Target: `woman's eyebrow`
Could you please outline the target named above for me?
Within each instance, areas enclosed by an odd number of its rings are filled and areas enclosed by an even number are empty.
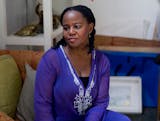
[[[73,25],[78,24],[78,25],[82,25],[82,22],[76,22],[74,23],[73,24]],[[62,26],[69,26],[69,24],[62,24]]]

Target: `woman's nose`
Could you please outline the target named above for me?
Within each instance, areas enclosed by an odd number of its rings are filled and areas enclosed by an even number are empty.
[[[73,27],[71,27],[69,31],[69,33],[70,35],[75,34],[75,31]]]

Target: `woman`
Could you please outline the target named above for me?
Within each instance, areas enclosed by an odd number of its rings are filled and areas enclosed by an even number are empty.
[[[130,121],[127,117],[121,114],[106,110],[109,102],[109,77],[110,69],[109,62],[106,56],[101,53],[101,52],[94,49],[95,21],[94,15],[90,9],[85,6],[80,5],[76,6],[70,7],[64,10],[61,16],[61,24],[63,27],[63,36],[62,40],[58,43],[56,47],[49,50],[45,53],[41,60],[37,70],[36,80],[35,87],[35,121],[103,121]]]

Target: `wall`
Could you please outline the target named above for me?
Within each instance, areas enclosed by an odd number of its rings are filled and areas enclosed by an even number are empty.
[[[4,48],[3,43],[2,34],[2,30],[3,32],[1,25],[2,27],[2,23],[0,22],[0,49],[3,49]],[[3,18],[0,17],[0,21],[2,21],[1,19]],[[1,4],[0,3],[0,5],[1,5]]]
[[[83,4],[89,6],[93,11],[95,15],[97,22],[96,28],[98,34],[112,35],[123,36],[138,38],[146,38],[151,39],[153,35],[153,32],[158,9],[159,9],[158,0],[110,0],[93,0],[93,2],[90,1],[92,0],[73,0],[73,4]]]
[[[31,23],[34,21],[35,21],[36,17],[35,8],[35,0],[6,0],[6,6],[7,10],[6,8],[7,18],[7,28],[8,32],[6,33],[10,34],[15,32],[16,29],[17,31],[22,27]]]
[[[95,2],[91,2],[91,0],[57,0],[53,0],[53,9],[54,13],[60,14],[65,7],[71,5],[73,1],[73,5],[76,4],[83,4],[87,5],[91,8],[92,8],[96,18],[97,22],[96,28],[97,30],[97,34],[113,35],[120,36],[124,36],[138,38],[146,38],[150,39],[152,38],[155,22],[157,12],[159,8],[158,0],[118,0],[120,1],[114,0],[92,0]],[[24,15],[26,15],[26,9],[25,0],[6,0],[7,4],[7,6],[11,9],[7,9],[8,15],[8,22],[7,20],[8,26],[8,33],[12,33],[15,32],[15,28],[17,30],[26,24],[26,19]],[[0,21],[0,49],[3,45],[2,40],[2,26]],[[29,8],[29,12],[34,10],[33,0],[28,0],[28,3],[33,7]],[[29,14],[29,17],[34,15],[33,14]],[[15,10],[18,11],[15,15]],[[30,18],[29,21],[33,21]],[[0,3],[3,1],[1,0],[0,0]],[[0,16],[0,20],[4,18],[1,18]],[[2,7],[2,3],[0,6],[1,7]],[[40,1],[42,0],[37,0]]]
[[[64,8],[72,5],[72,0],[53,0],[53,12],[56,14],[61,14]]]

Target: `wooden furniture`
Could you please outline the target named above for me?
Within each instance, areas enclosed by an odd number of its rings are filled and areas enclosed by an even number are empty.
[[[97,48],[101,50],[115,51],[130,52],[136,52],[153,53],[160,53],[160,41],[152,40],[138,39],[123,37],[106,36],[100,35],[96,35],[95,40],[95,44],[96,48]]]
[[[25,64],[28,63],[32,68],[36,70],[38,64],[40,60],[40,59],[42,56],[44,52],[45,51],[39,51],[23,50],[1,50],[0,48],[0,55],[8,54],[12,56],[17,64],[18,67],[21,75],[22,80],[26,79],[25,78],[26,72],[25,68]]]

